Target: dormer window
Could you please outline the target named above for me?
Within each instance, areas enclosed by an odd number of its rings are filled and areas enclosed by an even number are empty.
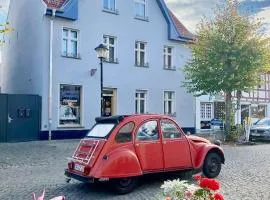
[[[134,0],[135,6],[135,18],[144,20],[148,20],[146,12],[146,0]]]

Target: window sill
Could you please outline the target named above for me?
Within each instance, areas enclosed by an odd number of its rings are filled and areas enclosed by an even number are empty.
[[[119,11],[117,9],[113,10],[103,8],[103,10],[101,11],[112,14],[119,15]]]
[[[172,113],[164,113],[164,114],[169,116],[172,117],[176,117],[176,112]]]
[[[140,16],[135,16],[134,19],[141,20],[142,21],[149,22],[149,18],[145,16],[146,17]]]
[[[165,70],[172,71],[176,71],[176,67],[174,66],[173,66],[170,68],[166,66],[166,68],[164,65],[163,69]]]
[[[80,125],[58,125],[57,128],[60,129],[67,129],[72,128],[81,129],[86,128],[84,126]]]
[[[142,65],[135,64],[135,67],[148,68],[149,68],[149,64],[147,63],[146,63]]]
[[[69,58],[73,59],[77,59],[81,60],[81,56],[79,54],[76,58],[75,56],[64,55],[62,53],[61,57]]]
[[[118,64],[119,64],[119,60],[117,58],[113,60],[105,59],[104,60],[105,63]]]

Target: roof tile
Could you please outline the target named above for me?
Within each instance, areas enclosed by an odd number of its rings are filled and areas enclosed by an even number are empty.
[[[45,4],[46,4],[48,8],[59,9],[68,1],[70,0],[43,0]]]
[[[195,36],[189,31],[188,30],[179,20],[172,12],[173,11],[169,11],[170,14],[177,30],[179,34],[183,37],[188,38],[194,40],[195,38]]]

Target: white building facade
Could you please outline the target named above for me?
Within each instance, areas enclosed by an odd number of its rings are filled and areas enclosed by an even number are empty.
[[[193,37],[169,10],[163,0],[64,0],[56,0],[52,1],[44,0],[11,0],[8,17],[8,21],[15,30],[5,36],[6,44],[3,48],[2,93],[39,94],[42,98],[41,138],[47,138],[50,120],[49,114],[50,84],[50,66],[52,70],[52,82],[51,129],[55,137],[75,137],[82,136],[94,123],[94,118],[100,115],[100,65],[94,49],[101,43],[107,46],[109,50],[108,56],[103,64],[104,94],[104,111],[107,116],[112,115],[143,113],[156,113],[172,115],[184,129],[194,132],[195,128],[195,99],[181,87],[184,76],[181,70],[184,66],[191,53],[187,45],[193,41]],[[50,29],[53,34],[51,65],[50,64]],[[55,16],[52,20],[53,9],[57,7]],[[51,20],[54,22],[51,30],[50,28]]]

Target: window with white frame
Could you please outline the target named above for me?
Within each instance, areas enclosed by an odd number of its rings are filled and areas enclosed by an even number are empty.
[[[62,44],[62,55],[65,56],[69,57],[78,58],[79,57],[78,50],[78,30],[69,29],[67,28],[63,28],[63,34],[62,39],[63,37]]]
[[[103,9],[114,12],[116,12],[115,1],[116,0],[103,0]]]
[[[147,95],[147,91],[141,90],[137,90],[135,96],[135,113],[137,114],[141,114],[146,113],[146,105]]]
[[[173,64],[173,47],[168,46],[164,46],[164,68],[167,69],[174,69]]]
[[[146,44],[148,43],[136,41],[135,44],[135,64],[136,66],[147,67],[148,65],[148,63],[146,61]]]
[[[116,41],[117,41],[116,37],[112,36],[104,35],[103,37],[103,41],[104,45],[108,48],[108,52],[107,57],[105,61],[110,62],[118,63],[118,59],[116,57]]]
[[[143,19],[147,19],[146,12],[146,0],[134,0],[135,8],[135,17],[138,18]]]
[[[202,120],[211,120],[213,118],[212,115],[213,107],[212,103],[201,103],[200,106],[200,115]]]
[[[164,114],[173,115],[175,114],[175,92],[171,91],[165,91],[164,94]]]
[[[81,125],[81,97],[82,87],[77,85],[62,85],[61,83],[60,88],[60,93],[59,112],[59,125],[64,126],[76,126]]]

